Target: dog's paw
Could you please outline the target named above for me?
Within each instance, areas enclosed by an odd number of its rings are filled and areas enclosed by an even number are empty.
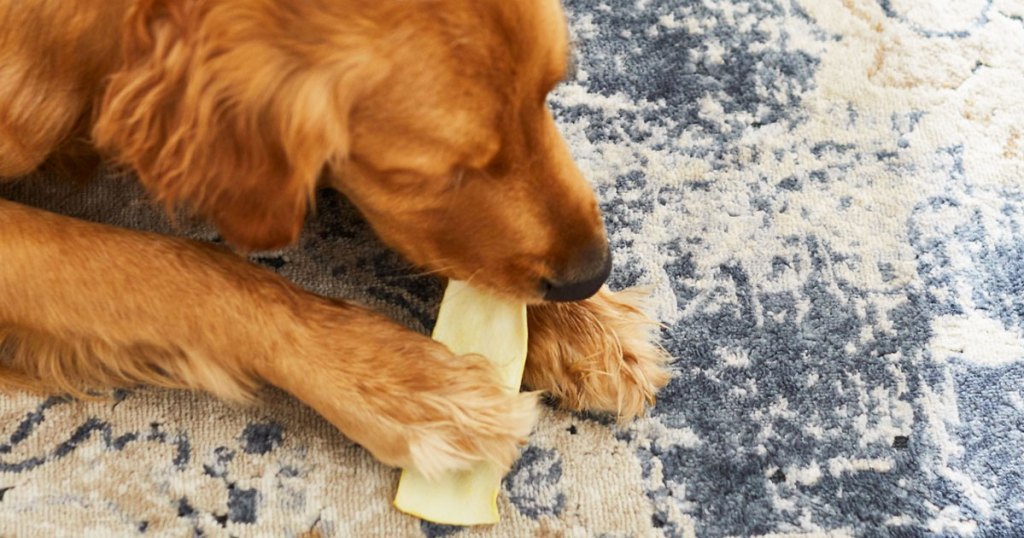
[[[537,393],[509,393],[495,367],[479,355],[455,355],[443,344],[401,327],[377,315],[331,301],[320,301],[307,305],[294,333],[302,337],[282,342],[297,344],[264,364],[259,372],[263,379],[295,395],[384,464],[405,468],[413,468],[429,478],[450,470],[465,469],[478,462],[491,462],[502,470],[509,469],[539,416]]]
[[[645,314],[643,307],[648,295],[644,290],[634,289],[614,293],[604,287],[595,297],[576,303],[547,303],[529,307],[529,352],[523,382],[531,388],[546,391],[558,399],[561,406],[574,411],[586,410],[612,413],[624,421],[641,415],[654,403],[656,392],[668,383],[670,376],[667,366],[671,358],[656,343],[658,325]]]
[[[448,359],[437,385],[428,390],[418,391],[412,395],[405,410],[409,448],[409,464],[425,476],[430,477],[449,471],[465,469],[479,462],[489,462],[506,471],[518,456],[520,447],[525,443],[539,416],[538,393],[509,393],[498,381],[497,375],[483,357],[468,355]]]

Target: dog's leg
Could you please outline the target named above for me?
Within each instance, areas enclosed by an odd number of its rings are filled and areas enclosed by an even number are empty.
[[[642,310],[646,294],[638,289],[614,293],[606,287],[589,300],[572,303],[545,303],[529,307],[529,352],[523,382],[531,388],[547,391],[558,399],[562,406],[571,410],[588,410],[613,413],[622,420],[640,416],[654,401],[656,392],[666,384],[670,377],[667,367],[670,357],[655,343],[658,326]]]
[[[44,391],[77,391],[85,387],[127,386],[140,383],[205,390],[229,399],[245,400],[263,380],[294,394],[386,464],[414,467],[428,474],[486,459],[507,467],[532,427],[537,414],[534,394],[506,394],[487,362],[471,356],[454,356],[443,346],[356,305],[326,299],[304,291],[226,251],[189,241],[78,221],[0,200],[0,358],[0,383]]]

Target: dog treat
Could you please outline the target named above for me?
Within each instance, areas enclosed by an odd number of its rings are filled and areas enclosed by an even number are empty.
[[[459,354],[476,353],[484,356],[497,366],[503,383],[510,392],[519,390],[524,368],[527,350],[527,314],[525,304],[508,301],[458,281],[450,281],[441,304],[432,338],[445,344],[453,352]],[[394,504],[399,510],[431,522],[452,525],[471,525],[498,523],[497,499],[503,474],[490,463],[481,463],[468,470],[447,475],[434,480],[428,480],[413,469],[403,470]]]

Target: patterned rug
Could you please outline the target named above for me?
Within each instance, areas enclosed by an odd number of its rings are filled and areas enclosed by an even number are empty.
[[[390,507],[399,472],[379,464],[290,397],[270,391],[261,406],[238,410],[202,395],[152,390],[119,391],[110,402],[88,403],[14,395],[0,399],[0,534],[16,536],[98,535],[311,536],[702,536],[812,535],[895,536],[1011,536],[1024,530],[1024,6],[1021,0],[569,0],[578,71],[551,99],[561,127],[602,201],[616,256],[613,286],[650,285],[677,373],[649,418],[619,429],[602,419],[548,409],[499,497],[504,520],[495,528],[468,530],[424,524]],[[366,301],[421,332],[430,328],[441,289],[436,281],[418,277],[376,242],[345,201],[326,193],[299,246],[253,259],[318,292]],[[166,231],[168,226],[133,185],[109,179],[84,188],[30,182],[4,188],[4,196],[90,219]],[[207,229],[188,234],[215,240]]]

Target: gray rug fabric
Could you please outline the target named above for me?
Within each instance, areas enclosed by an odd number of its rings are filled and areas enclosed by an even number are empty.
[[[152,390],[120,391],[112,402],[84,403],[11,394],[0,399],[0,529],[4,535],[298,536],[308,531],[321,536],[1013,536],[1024,532],[1024,10],[1021,0],[603,0],[568,0],[579,69],[550,100],[581,167],[598,189],[616,255],[613,286],[650,285],[677,373],[649,417],[620,429],[600,418],[547,410],[498,500],[504,521],[493,528],[467,530],[423,524],[390,508],[399,472],[382,466],[288,396],[270,391],[261,406],[238,410],[201,395]],[[314,291],[368,302],[419,331],[429,330],[441,289],[435,281],[417,276],[376,242],[345,201],[325,193],[298,247],[253,258]],[[3,189],[4,196],[89,219],[171,231],[132,184],[109,179],[85,188],[30,182]],[[215,240],[213,232],[199,228],[180,232]]]

